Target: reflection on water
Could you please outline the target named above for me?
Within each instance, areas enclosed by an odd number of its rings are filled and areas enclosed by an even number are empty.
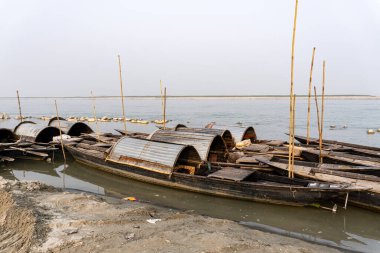
[[[133,196],[142,201],[178,209],[193,210],[197,213],[218,218],[224,218],[241,222],[249,226],[295,237],[332,245],[363,252],[380,252],[380,231],[379,214],[350,206],[347,210],[340,208],[336,214],[320,209],[291,207],[257,203],[244,201],[239,201],[176,190],[172,190],[167,188],[138,182],[109,174],[82,165],[70,159],[68,168],[63,169],[63,163],[50,164],[38,161],[30,161],[26,162],[18,161],[0,169],[0,176],[10,179],[27,180],[38,180],[54,186],[82,190],[115,197],[122,197]]]

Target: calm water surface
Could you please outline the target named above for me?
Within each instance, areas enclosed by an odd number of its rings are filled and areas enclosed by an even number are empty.
[[[0,169],[0,175],[10,179],[27,180],[39,180],[54,186],[87,191],[110,196],[122,197],[133,196],[143,201],[174,208],[193,210],[198,213],[214,217],[231,219],[258,228],[262,227],[271,231],[283,233],[301,238],[347,249],[363,252],[380,252],[380,214],[349,206],[348,211],[340,208],[336,214],[321,209],[288,207],[232,200],[185,192],[137,182],[91,169],[72,160],[66,170],[58,160],[54,165],[36,161],[18,161]],[[288,126],[288,100],[207,100],[195,99],[180,100],[168,100],[168,118],[172,120],[171,124],[184,123],[190,126],[203,126],[213,120],[218,124],[237,127],[237,122],[241,122],[244,126],[253,125],[260,139],[285,139]],[[373,135],[366,135],[367,128],[380,128],[380,100],[326,100],[325,137],[367,145],[380,146],[380,133]],[[127,118],[160,119],[160,101],[156,99],[128,99],[126,105]],[[90,99],[57,99],[61,116],[91,116],[92,105]],[[54,99],[22,99],[23,115],[36,117],[44,115],[55,115]],[[96,99],[97,116],[121,116],[120,100]],[[297,133],[304,136],[306,131],[307,100],[300,100],[297,104]],[[0,99],[0,110],[13,115],[18,115],[17,102],[13,99]],[[128,124],[128,130],[150,132],[157,128],[152,124],[146,125]],[[111,132],[116,128],[122,128],[122,123],[98,123],[101,131]],[[0,121],[0,127],[13,127],[17,124],[16,120]],[[330,125],[342,126],[347,125],[347,129],[329,130]],[[312,120],[312,135],[316,136],[316,121]],[[312,119],[315,118],[315,110],[312,106]],[[47,124],[47,122],[38,121],[42,124]],[[95,129],[95,124],[90,124]]]
[[[236,123],[241,122],[244,126],[253,125],[260,139],[287,139],[286,133],[289,125],[289,101],[284,99],[170,99],[167,102],[167,118],[172,120],[171,124],[183,123],[189,126],[202,127],[213,120],[219,125],[238,127]],[[324,138],[360,143],[365,145],[380,146],[380,133],[373,135],[366,135],[367,128],[380,129],[380,100],[325,100],[325,123]],[[126,118],[142,118],[148,120],[161,119],[161,101],[157,99],[126,99]],[[60,116],[87,116],[92,117],[92,99],[57,99]],[[54,99],[50,98],[42,99],[30,99],[21,99],[23,115],[37,117],[45,115],[50,116],[55,115]],[[97,117],[107,116],[112,117],[122,117],[120,99],[95,99]],[[296,107],[296,133],[300,135],[306,135],[307,99],[298,99]],[[18,115],[18,108],[16,99],[0,99],[0,112],[6,112],[12,115]],[[127,128],[133,131],[151,132],[157,128],[153,124],[143,125],[128,123]],[[312,102],[311,115],[311,135],[317,138],[317,127],[315,107]],[[111,131],[115,128],[123,128],[122,123],[99,123],[100,131]],[[14,120],[0,121],[0,127],[13,127],[18,123]],[[336,130],[329,130],[330,125],[336,125]],[[91,127],[96,128],[93,122]],[[341,128],[346,125],[346,129]]]

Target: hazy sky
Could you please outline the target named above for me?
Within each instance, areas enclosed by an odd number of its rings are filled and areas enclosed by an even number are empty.
[[[0,0],[0,96],[14,96],[17,88],[23,96],[89,96],[91,89],[97,95],[119,95],[117,53],[122,56],[125,95],[159,95],[159,80],[162,79],[167,86],[169,95],[244,95],[289,94],[291,40],[295,0],[242,1],[202,0],[181,1],[177,0],[141,0],[137,1],[121,0],[60,0]],[[299,11],[296,41],[295,70],[295,94],[307,94],[307,89],[312,47],[317,46],[315,61],[314,83],[320,87],[322,59],[327,59],[326,94],[365,94],[380,95],[380,0],[299,0]]]

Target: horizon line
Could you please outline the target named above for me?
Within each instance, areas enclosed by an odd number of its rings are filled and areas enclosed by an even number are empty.
[[[167,95],[167,98],[279,98],[279,97],[288,99],[289,95]],[[98,95],[96,96],[20,96],[20,98],[121,98],[121,95]],[[340,94],[336,95],[325,95],[325,97],[364,97],[375,98],[380,97],[375,95],[351,94]],[[163,96],[157,95],[125,95],[122,97],[129,98],[160,98]],[[0,96],[0,99],[12,99],[17,98],[17,96]],[[298,97],[308,97],[307,93],[306,95],[295,95]],[[321,97],[321,95],[317,95],[317,97]],[[313,95],[310,97],[314,97]]]

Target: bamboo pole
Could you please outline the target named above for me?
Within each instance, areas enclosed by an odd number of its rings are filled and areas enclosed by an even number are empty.
[[[124,95],[123,90],[122,75],[121,64],[120,55],[118,55],[119,74],[120,84],[121,99],[122,103],[122,107],[123,119],[125,133],[125,135],[127,130],[126,123],[125,111],[124,102]]]
[[[308,93],[308,107],[307,124],[307,138],[306,142],[307,146],[309,144],[310,134],[310,113],[311,101],[311,97],[312,79],[313,68],[314,62],[315,50],[316,48],[314,47],[313,49],[312,56],[310,72],[309,86]]]
[[[66,157],[64,147],[62,135],[62,133],[59,117],[58,108],[56,100],[55,99],[55,104],[56,114],[58,121],[58,126],[60,134],[60,138],[61,146],[63,154],[64,160],[64,168],[66,168]]]
[[[325,89],[325,61],[323,61],[323,71],[322,88],[322,104],[321,121],[320,133],[319,144],[321,150],[322,148],[323,135],[324,121],[324,107]],[[323,163],[323,156],[321,152],[320,153],[320,163]]]
[[[291,96],[291,106],[292,110],[290,113],[290,125],[289,130],[291,138],[290,140],[289,138],[289,147],[288,166],[288,177],[292,178],[293,164],[294,146],[294,137],[293,139],[294,131],[293,133],[294,125],[294,104],[293,106],[294,100],[294,96]]]
[[[163,125],[164,131],[166,128],[166,86],[164,89],[164,100],[163,113],[164,121]]]
[[[95,102],[95,98],[92,91],[91,90],[92,103],[93,111],[93,115],[95,120],[96,130],[96,135],[97,133],[99,138],[99,131],[100,133],[97,120],[96,111]]]
[[[19,96],[19,92],[17,89],[16,94],[17,92],[18,106],[20,119],[21,123],[23,120],[21,108],[20,97]]]
[[[160,80],[160,89],[161,103],[161,107],[162,115],[164,115],[164,100],[163,91],[162,80]]]
[[[320,120],[319,109],[317,97],[316,88],[314,85],[314,92],[315,100],[317,115],[318,132],[319,134],[319,152],[320,150],[319,157],[321,158],[322,155],[322,148],[321,129]],[[320,158],[320,162],[321,160]]]
[[[160,91],[161,103],[162,111],[163,109],[163,102],[164,104],[163,97],[163,91],[162,80],[160,80]]]
[[[294,58],[295,40],[296,28],[297,18],[298,4],[298,0],[296,0],[295,3],[294,21],[293,26],[292,42],[291,57],[291,68],[290,97],[290,108],[289,113],[290,111],[289,128],[290,133],[289,136],[289,151],[288,172],[288,176],[291,177],[291,175],[290,171],[292,163],[291,162],[292,147],[294,140],[294,133],[292,133],[293,125],[293,115],[292,117],[293,110],[293,106],[294,86]]]
[[[294,139],[295,131],[295,120],[296,104],[296,95],[294,95],[293,98],[293,112],[292,116],[293,118],[292,127],[293,127],[292,131],[293,135],[292,148],[292,157],[291,174],[291,178],[294,178],[294,167],[295,153],[294,155],[295,147]]]

